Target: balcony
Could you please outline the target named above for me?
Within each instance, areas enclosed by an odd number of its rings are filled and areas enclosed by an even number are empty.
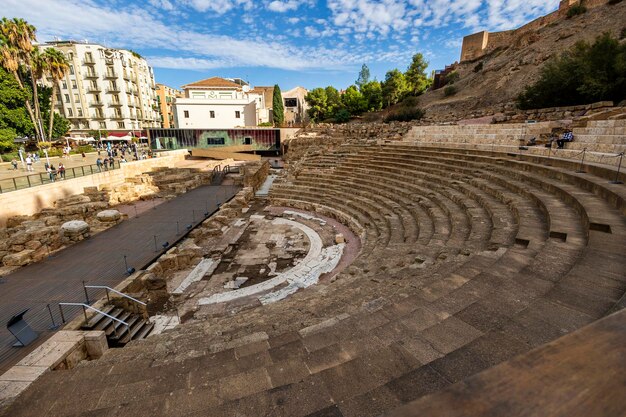
[[[82,60],[83,65],[94,65],[96,63],[93,57],[89,57],[87,56]]]
[[[98,75],[95,71],[91,72],[91,71],[83,74],[83,78],[90,79],[94,79],[98,78]]]
[[[114,107],[118,107],[122,106],[122,103],[118,101],[110,101],[109,104],[109,106]]]
[[[108,86],[110,87],[106,87],[105,91],[107,92],[105,93],[118,93],[120,92],[120,88],[116,86]]]
[[[90,101],[89,103],[90,107],[100,107],[104,105],[104,102],[100,101]]]
[[[106,71],[104,75],[105,78],[110,79],[114,79],[118,78],[118,76],[117,72],[113,71]]]
[[[101,91],[101,87],[97,85],[90,85],[86,87],[86,91],[89,93],[96,93]]]
[[[124,72],[123,75],[124,80],[126,80],[130,81],[131,79],[131,77],[129,73]]]
[[[104,119],[106,118],[104,114],[102,113],[95,113],[93,117],[93,119],[100,120]]]
[[[114,113],[111,118],[112,119],[117,120],[129,118],[123,113]]]

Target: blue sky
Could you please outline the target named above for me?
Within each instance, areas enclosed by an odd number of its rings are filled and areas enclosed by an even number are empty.
[[[143,55],[154,68],[157,81],[177,88],[186,83],[211,76],[241,77],[258,86],[279,84],[284,91],[299,85],[308,88],[331,85],[342,89],[353,83],[363,62],[369,66],[372,76],[382,80],[387,70],[395,68],[405,70],[414,53],[422,52],[430,63],[430,69],[438,69],[459,59],[462,36],[481,30],[497,31],[513,28],[556,9],[559,0],[259,0],[2,0],[2,14],[7,17],[22,17],[38,28],[38,40],[64,39],[87,40],[118,48],[132,49]]]

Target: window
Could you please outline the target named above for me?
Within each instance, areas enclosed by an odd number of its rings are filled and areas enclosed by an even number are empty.
[[[71,108],[68,108],[67,111],[68,117],[73,117],[73,112]]]
[[[62,87],[63,89],[67,89],[67,83],[64,79],[62,82]]]
[[[235,111],[235,118],[241,118],[241,112],[239,111]]]
[[[117,127],[121,129],[124,129],[125,127],[125,122],[121,121],[122,122],[117,122]]]
[[[74,75],[74,68],[73,64],[70,64],[69,69],[69,73],[72,75]]]
[[[106,129],[106,122],[99,122],[99,127],[102,129]]]
[[[251,145],[252,143],[252,138],[250,137],[245,137],[244,140],[244,145]]]
[[[78,117],[83,117],[83,113],[82,108],[79,108],[77,109]]]
[[[80,100],[79,96],[76,92],[74,95],[74,100],[75,102],[79,102]]]
[[[70,98],[69,94],[64,94],[65,102],[68,103],[70,102]]]
[[[224,145],[225,143],[225,139],[222,137],[210,137],[208,138],[207,139],[207,145]]]
[[[72,80],[71,83],[72,81],[72,89],[77,89],[77,85],[76,80]]]
[[[210,114],[210,118],[215,118],[215,111],[211,111],[209,112]]]
[[[184,113],[184,118],[189,118],[189,111],[185,110]]]
[[[286,98],[285,100],[284,98],[285,107],[297,107],[297,98]]]

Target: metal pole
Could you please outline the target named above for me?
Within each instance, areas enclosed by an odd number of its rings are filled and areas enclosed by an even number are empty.
[[[47,308],[51,319],[52,325],[50,328],[50,329],[54,329],[58,328],[58,327],[55,322],[52,311],[51,310],[50,304],[47,304]]]
[[[110,303],[109,290],[108,288],[105,288],[107,300],[108,303]]]
[[[86,298],[86,304],[90,304],[90,302],[87,289],[85,285],[85,281],[83,280],[82,282]]]
[[[624,155],[624,151],[619,154],[619,160],[618,167],[614,181],[610,181],[610,183],[615,184],[621,184],[624,182],[620,181],[619,182],[619,177],[622,161]]]
[[[584,165],[584,161],[586,150],[586,148],[584,148],[582,152],[582,155],[580,167],[578,171],[575,172],[580,173],[585,173],[584,168],[583,170]]]
[[[85,321],[85,325],[88,321],[88,320],[86,312],[85,306],[81,306],[83,310]]]
[[[127,255],[123,255],[125,267],[125,271],[128,271],[127,259]],[[155,241],[156,243],[156,240]]]
[[[59,308],[62,321],[62,323],[65,323],[66,322],[65,319],[63,312],[63,309],[61,304],[58,304],[58,306]]]

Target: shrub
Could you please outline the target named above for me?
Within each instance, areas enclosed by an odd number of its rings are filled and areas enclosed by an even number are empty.
[[[405,121],[418,120],[423,118],[425,111],[418,107],[409,107],[403,106],[391,112],[384,118],[384,122],[398,121],[407,122]]]
[[[474,67],[473,72],[476,73],[482,70],[484,66],[484,63],[481,61]]]
[[[334,119],[335,123],[345,123],[349,121],[351,117],[351,115],[350,111],[344,108],[338,110],[335,114]]]
[[[262,127],[273,127],[273,123],[271,122],[263,122],[265,123],[261,123],[257,126]]]
[[[91,146],[93,145],[80,145],[82,146],[78,146],[71,151],[72,154],[80,154],[84,152],[85,153],[93,152],[96,150]]]
[[[446,97],[450,96],[455,95],[458,91],[457,87],[454,85],[449,85],[444,88],[444,96]]]
[[[15,159],[20,162],[20,158],[18,152],[12,152],[10,153],[6,153],[1,155],[2,162],[9,162]]]
[[[580,15],[584,14],[587,10],[586,7],[580,4],[578,4],[569,8],[567,12],[567,18],[571,18]]]
[[[526,87],[524,91],[518,96],[517,102],[519,109],[528,109],[552,107],[559,107],[592,103],[600,101],[608,101],[619,102],[626,97],[626,44],[622,44],[608,33],[598,36],[592,45],[585,42],[579,42],[570,50],[551,60],[542,67],[537,82]]]
[[[446,76],[446,80],[448,84],[453,84],[460,79],[460,74],[456,71],[452,71]]]
[[[400,106],[405,107],[415,107],[419,105],[419,98],[414,96],[410,96],[406,98],[400,103]]]

